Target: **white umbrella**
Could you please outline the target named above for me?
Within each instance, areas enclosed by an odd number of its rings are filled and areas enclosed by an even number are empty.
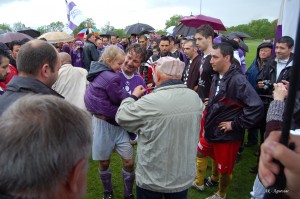
[[[39,37],[38,38],[38,39],[43,38],[44,38],[48,41],[46,42],[53,43],[66,42],[73,41],[74,39],[74,37],[64,32],[47,32],[49,33],[45,33]]]

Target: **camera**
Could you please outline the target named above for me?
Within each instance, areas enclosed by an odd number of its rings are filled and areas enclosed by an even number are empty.
[[[274,87],[270,80],[264,80],[262,81],[264,86],[263,88],[266,90],[268,89],[273,90],[274,88]]]

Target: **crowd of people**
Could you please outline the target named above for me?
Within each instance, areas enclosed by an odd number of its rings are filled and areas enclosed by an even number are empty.
[[[300,162],[300,157],[298,148],[299,138],[294,134],[290,139],[297,145],[294,151],[279,144],[285,100],[287,96],[293,63],[293,54],[294,40],[288,36],[283,36],[274,44],[270,41],[263,41],[257,48],[257,54],[250,67],[246,70],[245,53],[240,45],[242,38],[238,37],[216,36],[212,27],[208,25],[201,25],[190,39],[169,35],[156,38],[154,32],[144,35],[132,35],[128,38],[120,38],[114,35],[107,37],[97,37],[92,33],[85,34],[83,39],[77,39],[72,42],[53,45],[44,40],[16,41],[6,44],[0,44],[0,168],[0,198],[29,198],[40,199],[61,198],[65,199],[82,198],[86,190],[87,163],[91,153],[92,159],[99,162],[98,173],[104,189],[103,199],[115,198],[113,187],[111,164],[111,156],[114,151],[118,153],[122,159],[122,172],[124,188],[124,199],[186,199],[190,186],[203,193],[205,186],[217,187],[216,193],[206,199],[225,199],[232,181],[235,166],[245,146],[257,145],[259,134],[262,146],[258,153],[260,160],[250,171],[257,174],[251,194],[252,199],[263,198],[267,188],[274,183],[275,176],[278,172],[278,165],[271,160],[277,158],[286,167],[287,187],[287,196],[298,199],[300,195],[297,181],[300,171],[292,161]],[[296,105],[292,131],[297,134],[300,125],[298,111]],[[208,158],[212,158],[212,175],[205,178],[208,165]],[[247,143],[243,144],[246,129],[248,133]],[[134,147],[137,143],[136,162],[134,156]],[[136,180],[136,195],[132,192]]]

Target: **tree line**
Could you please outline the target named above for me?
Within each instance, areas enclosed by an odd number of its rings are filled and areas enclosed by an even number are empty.
[[[223,31],[220,33],[224,34],[236,31],[244,32],[252,36],[253,39],[261,39],[268,36],[274,38],[275,36],[277,24],[277,19],[271,22],[267,19],[259,19],[257,20],[253,20],[247,24],[243,24],[235,26],[226,27],[227,31]],[[79,31],[85,28],[89,27],[95,29],[101,33],[105,33],[107,31],[113,31],[119,35],[120,37],[124,37],[129,35],[124,34],[124,29],[117,29],[108,22],[107,22],[98,30],[95,23],[92,18],[88,18],[77,27],[73,32],[74,35],[77,35]],[[38,31],[42,34],[47,32],[56,31],[63,31],[67,24],[63,24],[63,22],[57,21],[58,22],[53,22],[48,25],[44,25],[37,28]],[[183,16],[177,14],[170,17],[165,23],[165,29],[161,30],[156,30],[156,34],[167,34],[166,29],[172,26],[176,26],[180,24],[179,19],[183,17]],[[20,22],[16,22],[11,26],[5,23],[0,24],[0,29],[12,31],[16,31],[30,28],[25,26],[27,25]]]

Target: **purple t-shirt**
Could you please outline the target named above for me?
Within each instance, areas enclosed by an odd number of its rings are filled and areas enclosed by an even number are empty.
[[[124,90],[131,95],[133,91],[137,86],[142,85],[146,90],[146,85],[143,79],[138,73],[134,73],[134,75],[130,77],[129,77],[125,74],[124,74],[122,70],[119,72],[121,79],[121,88],[122,86]]]

